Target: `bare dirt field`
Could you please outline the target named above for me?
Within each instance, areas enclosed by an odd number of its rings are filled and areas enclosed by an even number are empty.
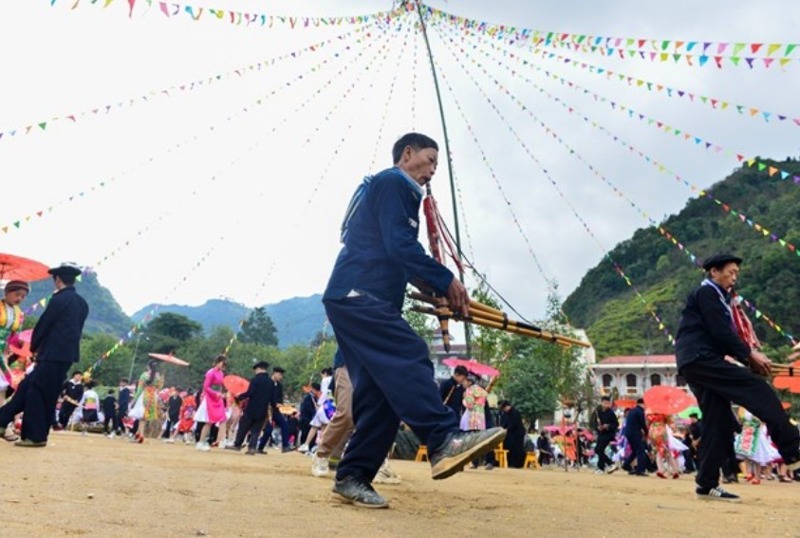
[[[765,482],[758,486],[735,485],[728,489],[744,496],[741,505],[695,500],[691,476],[673,480],[633,477],[620,473],[608,476],[559,469],[531,470],[468,470],[444,481],[432,481],[428,464],[395,460],[393,467],[404,478],[401,485],[376,487],[392,502],[389,510],[358,509],[330,499],[330,480],[310,477],[310,459],[297,453],[251,456],[218,449],[206,454],[184,445],[167,445],[151,439],[141,446],[124,440],[59,432],[51,435],[48,447],[41,449],[21,449],[7,443],[0,444],[4,488],[0,494],[0,536],[301,536],[488,536],[737,536],[800,536],[800,483]]]

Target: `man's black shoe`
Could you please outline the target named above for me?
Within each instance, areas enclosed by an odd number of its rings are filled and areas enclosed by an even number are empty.
[[[267,453],[265,449],[258,449],[256,452],[261,455],[266,455]]]
[[[335,480],[332,490],[334,497],[343,502],[352,504],[359,507],[368,508],[388,508],[388,501],[374,490],[370,484],[363,480],[348,476],[340,480]]]
[[[430,460],[432,467],[432,479],[442,479],[447,478],[462,470],[465,464],[474,459],[478,459],[490,451],[507,437],[505,428],[496,427],[484,431],[458,432],[449,435],[443,445],[430,454]]]
[[[281,452],[284,453],[291,452],[295,450],[293,447],[288,447],[282,447]]]
[[[740,497],[719,487],[711,488],[702,488],[698,487],[696,490],[696,498],[703,500],[714,500],[730,502],[740,502]]]
[[[246,455],[251,455],[251,456],[256,454],[258,452],[254,449],[250,448],[246,451]]]
[[[223,447],[228,450],[240,451],[242,447],[240,446],[233,445],[230,445]]]

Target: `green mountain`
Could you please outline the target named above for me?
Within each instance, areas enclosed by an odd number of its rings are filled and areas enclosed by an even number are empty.
[[[264,305],[266,312],[273,321],[278,332],[279,347],[283,348],[296,344],[307,345],[323,327],[326,318],[320,295],[316,294],[309,297],[296,297],[273,304]],[[238,329],[239,323],[249,315],[250,309],[243,305],[231,301],[214,299],[199,306],[171,305],[161,305],[158,309],[158,313],[167,312],[181,314],[200,323],[206,332],[218,326],[227,326],[234,330]],[[134,313],[132,317],[137,323],[157,305],[151,304]]]
[[[704,196],[690,200],[679,214],[668,217],[660,226],[637,230],[631,238],[618,244],[598,265],[587,272],[577,289],[565,300],[563,308],[574,326],[585,328],[600,357],[625,354],[670,353],[672,349],[665,332],[675,335],[682,306],[688,293],[702,280],[703,274],[696,264],[712,254],[725,251],[745,258],[736,291],[750,302],[746,309],[761,340],[774,347],[788,344],[789,340],[767,322],[768,317],[787,334],[800,335],[800,251],[794,251],[794,245],[800,246],[800,188],[791,178],[800,174],[800,163],[791,159],[782,162],[764,161],[768,165],[789,172],[788,180],[780,180],[781,174],[771,176],[755,167],[742,167],[707,191],[722,204]],[[617,273],[621,270],[630,279],[632,287]],[[650,310],[663,321],[662,329]],[[645,302],[635,294],[632,285],[639,291]],[[695,264],[687,253],[697,256]],[[673,240],[684,246],[678,249]]]
[[[81,277],[81,281],[76,284],[76,288],[88,303],[90,312],[85,325],[85,332],[94,333],[98,332],[116,334],[126,333],[132,325],[132,321],[124,312],[114,298],[111,292],[99,283],[96,273],[87,270]],[[53,282],[49,279],[31,283],[31,291],[22,306],[26,309],[43,298],[50,296],[54,290]],[[39,307],[28,315],[36,317],[41,315],[42,310]]]

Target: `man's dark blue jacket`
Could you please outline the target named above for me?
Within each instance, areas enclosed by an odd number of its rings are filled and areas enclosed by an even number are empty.
[[[37,362],[77,362],[80,357],[80,343],[83,327],[89,311],[86,301],[78,294],[73,286],[67,286],[54,294],[34,328],[31,341],[31,351],[37,354]]]

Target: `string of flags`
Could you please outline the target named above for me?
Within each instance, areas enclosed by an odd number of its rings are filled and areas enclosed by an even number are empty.
[[[509,130],[521,145],[526,153],[542,171],[549,182],[564,201],[585,230],[599,246],[605,257],[612,265],[615,271],[626,283],[632,290],[669,342],[674,345],[674,339],[671,333],[655,309],[651,306],[626,273],[620,264],[615,261],[585,220],[567,198],[557,183],[551,176],[548,170],[530,150],[527,145],[491,100],[477,81],[470,77],[470,78],[498,116],[508,126]],[[480,152],[485,165],[489,166],[489,162],[485,152],[479,144],[474,130],[468,120],[451,86],[447,80],[445,74],[441,71],[441,76],[451,94],[452,99]],[[465,67],[451,50],[450,52],[461,66],[462,70],[466,71]]]
[[[224,81],[239,80],[254,73],[259,73],[285,60],[296,59],[308,53],[316,52],[337,41],[347,41],[353,36],[369,31],[371,25],[364,25],[356,29],[265,60],[247,65],[239,66],[222,73],[209,75],[195,80],[173,85],[157,90],[153,90],[139,96],[89,108],[85,110],[52,117],[48,120],[32,122],[22,127],[10,128],[0,130],[0,141],[7,141],[21,136],[47,132],[48,127],[52,130],[53,125],[77,125],[83,118],[103,115],[107,115],[124,108],[129,108],[146,103],[151,103],[160,98],[170,98],[174,96],[206,88]]]
[[[736,104],[729,101],[675,88],[665,84],[655,82],[632,76],[580,60],[560,55],[556,53],[539,48],[529,47],[530,52],[546,60],[555,60],[563,64],[612,80],[624,83],[633,88],[637,88],[665,95],[671,98],[682,99],[708,106],[714,110],[735,112],[745,117],[758,118],[769,124],[772,119],[781,122],[787,122],[800,127],[800,117],[792,117],[788,115],[775,113],[746,105]],[[526,64],[528,60],[515,55],[513,51],[503,50],[503,55]]]
[[[278,27],[293,29],[313,29],[333,26],[369,24],[378,21],[388,21],[397,16],[402,10],[386,11],[360,15],[323,17],[294,16],[230,10],[226,9],[205,7],[189,4],[150,0],[120,0],[116,5],[123,5],[127,9],[128,17],[133,18],[135,10],[137,15],[146,15],[152,11],[171,19],[181,19],[195,21],[208,20],[226,23],[231,25],[264,29],[272,29]],[[81,6],[98,6],[105,10],[115,3],[115,0],[86,0],[82,4],[81,0],[69,0],[70,9],[74,10]],[[58,0],[48,0],[51,7],[57,4]]]
[[[731,207],[731,205],[717,198],[709,192],[688,181],[666,166],[643,152],[617,135],[609,131],[606,127],[583,114],[577,108],[570,105],[529,79],[524,77],[501,62],[501,65],[513,75],[525,81],[552,100],[558,103],[571,114],[576,115],[594,128],[599,130],[627,149],[653,166],[661,173],[665,173],[670,175],[693,192],[714,202],[724,212],[736,218],[753,229],[757,233],[800,257],[800,249],[794,244],[772,231],[767,227],[755,221],[746,214]],[[780,177],[785,179],[793,175],[789,172],[778,168],[769,161],[757,161],[753,159],[745,161],[745,164],[772,177],[780,173]],[[477,49],[488,58],[492,58],[485,50]],[[794,183],[800,183],[800,176],[795,175]]]
[[[59,208],[72,202],[80,200],[93,193],[115,184],[118,180],[133,174],[137,171],[156,162],[159,158],[175,152],[192,143],[201,139],[200,135],[194,134],[172,146],[161,151],[159,155],[145,158],[131,168],[114,176],[100,180],[88,188],[70,195],[59,202],[26,215],[0,227],[0,232],[6,234],[19,229],[25,224],[37,218],[41,218]],[[266,94],[249,105],[238,109],[224,120],[228,123],[237,118],[262,106],[277,94],[288,89],[311,73],[317,73],[333,61],[343,59],[345,54],[355,49],[351,44],[343,41],[343,46],[321,60],[310,68],[302,72],[287,82],[279,82],[272,91]],[[212,124],[202,131],[205,136],[217,132],[216,124]],[[362,43],[364,39],[371,39],[373,34],[366,29],[366,33],[355,41],[357,45]],[[304,52],[314,52],[321,49],[305,47]]]
[[[521,28],[514,25],[494,24],[456,15],[424,5],[425,15],[437,23],[483,35],[494,40],[517,46],[533,45],[537,47],[562,48],[583,53],[625,59],[638,59],[662,63],[683,63],[692,67],[714,65],[718,68],[743,66],[771,68],[774,64],[783,67],[797,60],[798,43],[734,42],[719,42],[703,40],[679,40],[633,37],[617,37]]]
[[[572,147],[555,131],[546,124],[528,107],[505,87],[465,50],[459,50],[472,64],[480,69],[485,77],[492,81],[498,89],[504,93],[545,130],[545,132],[555,139],[566,149],[568,153],[576,158],[596,176],[608,185],[618,197],[625,199],[631,207],[640,213],[652,226],[656,228],[661,236],[687,255],[688,259],[697,267],[702,270],[702,262],[672,234],[662,225],[657,222],[630,198]],[[764,321],[774,330],[794,344],[794,337],[783,330],[781,326],[775,322],[767,315],[745,298],[740,295],[744,303],[757,319]],[[474,84],[478,84],[474,76],[469,75]],[[466,67],[462,64],[462,71],[467,72]]]
[[[347,102],[350,95],[354,89],[362,87],[360,82],[364,74],[371,71],[371,67],[377,61],[382,68],[388,65],[388,58],[391,48],[388,41],[384,41],[381,47],[345,90],[343,94],[334,100],[335,104],[316,125],[316,127],[304,141],[300,149],[304,148],[311,143],[313,137],[318,134],[321,126],[329,122],[331,115],[337,111],[341,103]],[[297,218],[301,219],[311,208],[317,197],[321,183],[328,175],[328,170],[340,153],[341,146],[346,142],[347,134],[352,128],[353,118],[351,117],[323,170],[319,178],[312,187],[311,191],[301,211],[297,213]],[[237,322],[237,328],[225,347],[222,353],[227,356],[237,340],[249,316],[249,312]],[[277,263],[273,260],[260,284],[256,297],[260,296],[261,292],[270,280]],[[324,87],[334,80],[341,79],[344,72],[356,62],[354,61],[345,65]],[[359,102],[363,103],[372,87],[372,82],[361,95]],[[358,55],[359,59],[374,43],[372,41],[369,46]],[[406,32],[403,43],[403,50],[405,50],[407,36]],[[309,98],[303,102],[310,102]],[[275,131],[276,125],[271,130]]]
[[[607,104],[611,109],[627,115],[631,119],[636,119],[667,134],[671,134],[697,147],[720,154],[724,154],[740,163],[745,163],[750,167],[766,173],[769,177],[784,180],[791,178],[795,184],[800,184],[800,175],[772,166],[753,156],[748,156],[731,150],[692,134],[672,126],[665,122],[640,113],[632,108],[602,96],[591,90],[531,62],[526,61],[517,55],[513,56],[508,55],[506,51],[501,51],[493,42],[486,42],[493,50],[498,51],[522,63],[526,67],[537,71],[569,88],[591,96],[595,101]],[[772,113],[752,108],[748,111],[735,104],[737,111],[753,116],[760,114],[767,114],[766,120],[772,117]],[[527,78],[523,78],[521,74],[512,71],[513,74],[538,88],[535,82]],[[486,51],[476,47],[481,53],[495,61]],[[499,65],[510,71],[510,69],[504,62],[498,61]],[[800,126],[800,119],[792,122]],[[788,116],[782,116],[785,121]]]

